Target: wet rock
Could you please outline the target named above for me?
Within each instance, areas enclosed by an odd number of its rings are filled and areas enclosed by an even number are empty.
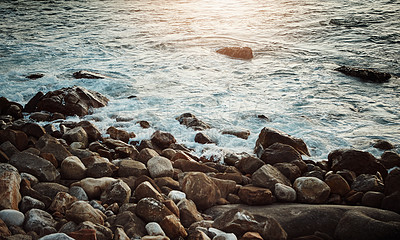
[[[33,188],[35,190],[41,194],[48,197],[52,199],[56,196],[58,192],[68,192],[68,187],[62,185],[54,182],[39,182],[39,183],[34,185]]]
[[[132,138],[136,136],[132,133],[129,133],[126,131],[119,129],[118,129],[114,127],[109,127],[106,132],[106,133],[110,135],[110,137],[114,139],[124,141],[122,142],[128,143],[130,138],[132,137]]]
[[[8,226],[13,226],[11,225],[18,226],[22,226],[23,222],[24,224],[25,217],[23,213],[19,211],[12,209],[5,209],[0,211],[0,219]]]
[[[171,148],[167,148],[165,149],[161,152],[161,156],[168,158],[170,160],[176,155],[177,151]]]
[[[100,93],[94,91],[88,90],[82,87],[74,86],[75,87],[64,88],[55,91],[51,91],[47,93],[38,100],[36,106],[31,106],[33,111],[39,111],[58,112],[68,116],[78,115],[79,116],[84,116],[88,114],[91,110],[91,108],[97,108],[106,106],[108,102],[108,99]]]
[[[35,121],[39,122],[50,121],[51,117],[51,114],[46,112],[34,112],[30,114],[29,119]]]
[[[362,200],[361,202],[363,206],[365,206],[379,208],[381,207],[382,201],[383,200],[385,196],[384,194],[380,192],[368,191],[363,195]]]
[[[184,177],[182,181],[182,191],[186,193],[187,198],[193,200],[200,211],[208,208],[216,204],[219,199],[220,199],[221,195],[220,191],[218,187],[206,174],[199,172],[188,172]]]
[[[294,180],[301,176],[301,172],[300,168],[296,165],[291,163],[284,162],[282,163],[277,163],[273,165],[276,168],[285,176],[292,182],[294,182]]]
[[[361,79],[362,80],[370,81],[372,82],[381,83],[388,82],[388,81],[391,77],[390,73],[379,72],[375,70],[369,69],[357,68],[345,66],[341,66],[341,67],[335,69],[335,70],[343,73],[346,75],[356,77]]]
[[[42,210],[38,209],[31,209],[26,213],[25,217],[26,219],[24,223],[24,228],[27,232],[29,231],[33,231],[37,233],[38,234],[40,234],[46,231],[45,228],[50,228],[54,229],[54,232],[56,232],[55,227],[57,223],[50,214]]]
[[[77,201],[77,198],[65,192],[58,192],[49,208],[50,211],[54,212],[58,212],[64,214],[66,213],[66,211],[71,205],[72,204]]]
[[[130,211],[122,211],[117,215],[115,219],[110,222],[112,228],[114,228],[118,226],[122,226],[126,234],[131,238],[139,238],[143,237],[146,233],[145,224],[136,214]]]
[[[64,159],[61,164],[61,175],[63,179],[73,179],[80,180],[86,177],[86,168],[85,166],[78,157],[74,156],[71,156]]]
[[[296,190],[297,196],[298,201],[304,203],[324,203],[328,198],[330,194],[330,189],[328,185],[324,182],[317,178],[313,177],[301,177],[296,179],[293,185],[294,189]]]
[[[352,182],[351,189],[352,189],[359,192],[366,192],[371,191],[384,192],[384,182],[375,175],[371,174],[362,174],[357,177],[353,183]]]
[[[116,165],[119,167],[118,172],[118,176],[122,177],[126,177],[133,176],[138,177],[144,175],[148,175],[148,170],[146,166],[146,165],[141,162],[133,160],[127,159],[129,160],[122,160]]]
[[[274,164],[279,163],[288,163],[296,160],[300,160],[302,159],[300,154],[296,149],[289,145],[277,142],[264,149],[263,151],[259,151],[257,154],[258,157],[266,163],[274,165]]]
[[[36,142],[35,147],[40,150],[41,153],[52,153],[60,164],[66,157],[72,156],[72,154],[66,149],[64,145],[60,143],[57,139],[47,134],[45,134]]]
[[[19,208],[21,212],[25,213],[30,210],[34,208],[42,210],[46,209],[45,208],[45,204],[41,201],[36,199],[29,196],[24,196],[21,201]]]
[[[78,186],[74,186],[70,188],[68,192],[71,195],[77,198],[78,200],[87,201],[89,200],[87,195],[84,189]]]
[[[337,171],[345,169],[353,171],[358,175],[363,174],[374,174],[379,171],[383,177],[387,177],[387,172],[383,165],[379,163],[375,157],[370,153],[357,150],[349,149],[338,149],[340,150],[335,150],[328,154],[328,162],[329,166],[333,171]]]
[[[226,55],[233,58],[244,59],[246,60],[254,58],[253,57],[253,52],[251,48],[247,47],[223,47],[225,48],[218,49],[216,52],[220,54]]]
[[[175,239],[184,238],[188,235],[185,229],[182,225],[179,220],[175,215],[169,215],[165,217],[164,217],[162,221],[159,223],[162,228],[165,232],[168,237],[172,239]]]
[[[329,187],[331,189],[331,193],[334,194],[339,194],[340,196],[344,196],[350,191],[350,187],[346,180],[341,176],[338,174],[332,174],[328,176],[327,176],[325,180],[325,182]]]
[[[261,187],[267,188],[273,191],[276,183],[281,183],[288,186],[292,186],[290,182],[279,170],[272,166],[268,164],[264,165],[255,172],[253,173],[252,177],[252,181],[253,185]]]
[[[77,201],[73,203],[72,203],[70,207],[66,212],[65,216],[67,220],[73,221],[77,223],[80,223],[85,221],[89,221],[93,223],[103,225],[105,216],[99,211],[93,208],[89,203],[82,201]]]
[[[152,143],[153,143],[162,149],[168,148],[170,145],[176,142],[176,140],[172,134],[165,132],[163,132],[158,130],[152,134],[151,139]]]
[[[386,169],[389,169],[398,166],[396,167],[400,167],[400,154],[394,153],[396,152],[389,151],[385,151],[382,155],[379,161]]]
[[[382,202],[382,209],[390,210],[395,212],[400,213],[400,191],[397,191],[385,197]]]
[[[81,78],[92,79],[103,79],[107,77],[101,74],[84,70],[80,70],[80,71],[73,73],[73,77],[77,79],[83,79]]]
[[[9,129],[4,130],[0,130],[0,143],[5,143],[3,142],[9,141],[20,151],[22,151],[26,149],[28,145],[28,136],[23,132],[18,130],[14,130],[7,128]]]
[[[140,183],[135,190],[133,196],[134,196],[136,201],[138,201],[144,198],[153,198],[161,202],[161,201],[165,200],[164,199],[160,192],[159,192],[147,181]]]
[[[26,76],[26,78],[34,80],[44,77],[44,74],[40,73],[32,73],[34,74],[30,74]]]
[[[116,151],[114,152],[118,154],[117,155],[115,158],[129,158],[136,159],[139,154],[138,150],[133,146],[122,141],[108,138],[104,140],[104,143],[108,148],[113,149]]]
[[[196,134],[195,137],[194,141],[201,144],[210,144],[215,142],[207,135],[201,132],[200,132]]]
[[[179,209],[180,215],[180,219],[183,226],[187,228],[192,224],[195,222],[201,221],[204,219],[203,218],[200,213],[199,213],[195,204],[192,200],[184,199],[182,199],[177,205]]]
[[[231,135],[235,136],[239,138],[247,140],[250,134],[250,131],[248,130],[241,130],[243,131],[237,130],[225,130],[221,132],[223,133],[221,134]]]
[[[19,174],[17,169],[13,166],[9,164],[5,163],[0,163],[0,209],[6,208],[9,209],[13,209],[18,210],[18,205],[21,200],[20,188],[20,184],[21,178]]]
[[[72,184],[71,186],[77,186],[82,187],[90,199],[98,199],[103,191],[110,185],[114,182],[116,181],[116,179],[108,177],[103,177],[101,178],[96,178],[98,179],[92,178],[87,178],[83,179],[80,181]]]
[[[153,198],[142,198],[138,203],[136,209],[136,214],[147,222],[156,222],[160,223],[165,217],[169,215],[173,215],[173,213],[161,202]]]
[[[172,164],[170,160],[164,157],[158,156],[151,158],[147,163],[147,167],[152,178],[163,177],[173,177],[174,170]]]
[[[400,184],[399,186],[400,178],[400,169],[396,168],[391,171],[385,179],[385,194],[388,195],[389,195],[397,191],[400,191]]]
[[[378,139],[379,140],[375,140],[373,144],[373,147],[383,150],[390,150],[394,148],[394,145],[389,142],[384,140]]]
[[[377,216],[370,215],[353,210],[349,210],[351,211],[346,212],[340,220],[336,228],[335,235],[335,239],[341,240],[348,239],[361,240],[396,239],[400,239],[400,223],[388,221],[381,217]]]
[[[76,127],[74,128],[69,130],[64,133],[62,137],[70,144],[74,142],[78,142],[83,143],[84,147],[88,146],[88,136],[86,132],[83,128],[84,127]]]
[[[241,158],[237,164],[236,165],[236,166],[239,170],[240,171],[245,174],[252,174],[265,164],[262,160],[256,157],[251,156],[247,156],[242,158]]]
[[[295,190],[291,187],[280,183],[276,183],[275,186],[275,190],[274,192],[277,200],[283,202],[295,202],[297,198],[297,195]]]
[[[263,128],[261,131],[257,140],[255,150],[260,146],[264,149],[268,148],[270,146],[275,143],[280,143],[292,146],[295,149],[300,153],[308,156],[310,155],[307,147],[303,140],[299,139],[300,138],[293,137],[287,134],[272,128]]]
[[[274,200],[271,190],[264,188],[248,185],[246,186],[241,186],[239,190],[238,195],[243,203],[250,205],[262,205],[271,204]]]
[[[198,119],[197,118],[196,116],[190,113],[185,113],[176,118],[179,122],[181,124],[186,126],[186,127],[194,129],[196,131],[202,131],[211,128],[208,124]]]
[[[23,117],[22,112],[23,107],[19,104],[15,102],[12,102],[7,99],[4,97],[0,97],[0,115],[6,115],[13,116],[11,117],[15,120],[19,119]]]

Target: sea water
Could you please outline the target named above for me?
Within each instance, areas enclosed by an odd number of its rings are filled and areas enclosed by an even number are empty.
[[[105,130],[111,125],[137,134],[136,140],[148,139],[156,129],[172,133],[178,141],[193,149],[198,156],[221,158],[227,152],[251,152],[262,127],[275,128],[304,140],[309,147],[313,160],[325,160],[329,152],[339,148],[354,148],[371,152],[378,157],[382,152],[370,146],[373,139],[384,139],[396,144],[400,143],[400,66],[400,2],[396,0],[182,0],[164,1],[160,0],[1,0],[0,6],[0,95],[25,105],[38,91],[45,92],[76,85],[100,92],[110,99],[109,105],[82,119],[94,121],[106,137]],[[332,70],[342,65],[377,69],[394,75],[388,83],[379,84],[361,81]],[[205,131],[217,144],[202,145],[194,142],[195,131],[179,124],[175,118],[186,111],[192,113],[213,127]],[[229,46],[252,47],[255,57],[251,60],[238,60],[215,53],[217,49]],[[74,79],[71,74],[80,70],[88,70],[108,76],[104,79]],[[249,130],[251,134],[247,140],[220,133],[224,130]],[[152,128],[142,130],[137,121],[150,121]],[[33,73],[44,73],[45,77],[35,80],[25,78]],[[257,118],[264,114],[269,120]],[[69,120],[83,120],[72,116]],[[399,144],[395,151],[400,152]]]

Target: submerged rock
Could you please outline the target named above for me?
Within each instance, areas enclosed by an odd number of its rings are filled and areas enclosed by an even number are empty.
[[[98,73],[82,70],[74,73],[73,72],[73,77],[77,79],[85,78],[88,79],[103,79],[107,77],[103,75]]]
[[[217,53],[229,56],[233,58],[246,59],[252,59],[253,57],[253,52],[251,48],[247,47],[226,47],[219,49],[216,51]]]
[[[334,69],[347,75],[360,78],[360,79],[374,82],[379,83],[387,82],[391,78],[391,74],[382,72],[380,72],[370,69],[356,68],[345,66],[341,66],[341,67]]]
[[[201,120],[200,120],[194,115],[190,113],[185,113],[176,118],[179,122],[181,124],[191,128],[197,131],[200,131],[211,128],[209,125]]]

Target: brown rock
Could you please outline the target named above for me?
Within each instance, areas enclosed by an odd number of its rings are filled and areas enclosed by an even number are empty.
[[[383,200],[385,196],[383,193],[379,192],[377,192],[369,191],[364,194],[361,201],[361,204],[364,206],[379,208],[380,208]]]
[[[11,233],[7,226],[4,222],[4,221],[0,219],[0,238],[2,239],[6,239],[6,237],[11,236]]]
[[[247,47],[223,47],[225,48],[218,49],[216,52],[220,54],[226,55],[233,58],[244,59],[246,60],[254,58],[253,57],[253,53],[251,48]]]
[[[264,165],[255,172],[253,173],[252,178],[252,182],[255,186],[267,188],[273,191],[276,183],[281,183],[288,186],[292,186],[289,180],[277,169],[269,164],[265,164],[267,165]]]
[[[133,176],[138,177],[144,175],[148,175],[148,171],[145,165],[141,162],[129,159],[124,159],[119,162],[117,166],[119,167],[118,172],[118,176],[122,177],[126,177]]]
[[[74,142],[78,142],[83,143],[84,148],[85,147],[88,146],[88,137],[86,131],[82,128],[84,127],[76,127],[74,128],[69,130],[63,134],[63,139],[64,139],[70,144]]]
[[[286,144],[291,146],[301,153],[301,154],[309,156],[310,155],[307,147],[303,140],[291,136],[275,129],[269,128],[263,128],[260,133],[258,138],[256,142],[256,148],[261,145],[264,150],[273,144],[278,142],[279,143]]]
[[[164,132],[157,130],[157,131],[153,133],[151,137],[151,141],[156,145],[162,149],[168,148],[170,145],[176,142],[176,140],[172,134]]]
[[[40,153],[39,156],[48,161],[56,168],[59,166],[58,162],[54,155],[50,153]]]
[[[220,191],[221,192],[221,196],[222,198],[226,198],[228,194],[233,193],[236,191],[236,182],[231,180],[218,179],[218,178],[211,177],[211,180],[216,184]]]
[[[380,160],[378,161],[382,164],[383,164],[386,169],[388,169],[398,166],[396,167],[400,167],[400,154],[398,154],[392,151],[385,151],[382,155]]]
[[[64,179],[73,179],[80,180],[86,177],[86,168],[85,166],[78,157],[74,156],[71,156],[64,159],[61,164],[61,174]]]
[[[95,223],[88,221],[83,221],[85,222],[81,222],[78,226],[78,229],[92,229],[96,231],[96,240],[108,240],[112,239],[113,235],[113,232],[109,228],[97,223]]]
[[[296,190],[297,196],[298,201],[304,203],[324,203],[328,198],[330,194],[330,189],[328,185],[326,183],[319,179],[314,177],[301,177],[296,179],[292,187]]]
[[[55,138],[47,134],[45,134],[37,141],[35,145],[37,149],[38,149],[43,153],[52,153],[60,164],[66,157],[72,156],[72,154],[66,149],[64,145],[63,145]]]
[[[107,204],[110,205],[114,203],[116,203],[119,205],[130,202],[129,201],[129,199],[131,195],[131,190],[129,186],[124,182],[121,180],[116,180],[116,181],[110,184],[102,193],[100,197],[100,201],[101,200],[103,204]]]
[[[218,172],[217,170],[204,164],[199,163],[192,160],[178,159],[173,162],[173,167],[176,168],[180,169],[184,172],[205,172],[203,173],[212,172]]]
[[[7,142],[5,141],[10,141],[18,150],[22,151],[26,149],[28,145],[28,136],[24,132],[16,130],[12,130],[8,128],[9,129],[4,130],[0,130],[0,143]]]
[[[140,238],[146,234],[145,224],[142,219],[141,219],[134,213],[130,211],[120,211],[120,213],[116,215],[117,216],[113,219],[108,219],[111,225],[111,228],[115,228],[119,226],[122,226],[126,234],[131,238]]]
[[[75,201],[66,212],[66,216],[67,220],[70,220],[75,222],[76,223],[80,223],[85,221],[89,221],[93,223],[103,225],[105,216],[101,212],[101,211],[95,209],[88,203],[84,201]]]
[[[116,179],[109,177],[105,177],[101,178],[88,178],[82,179],[82,180],[75,183],[71,184],[71,188],[73,186],[79,186],[83,188],[90,199],[98,199],[103,191],[110,185],[114,182],[116,181]]]
[[[73,77],[77,79],[85,78],[88,79],[102,79],[107,77],[101,74],[84,70],[80,70],[80,71],[73,73]]]
[[[145,164],[146,164],[148,160],[152,158],[152,157],[159,156],[159,154],[154,150],[149,148],[145,148],[141,150],[138,156],[138,158],[137,160]]]
[[[287,163],[285,162],[283,163],[277,163],[273,165],[276,168],[286,177],[292,182],[294,182],[294,180],[301,176],[301,171],[297,165],[291,163]]]
[[[140,217],[147,222],[156,222],[160,223],[166,216],[171,215],[175,216],[163,203],[153,198],[142,198],[138,203],[136,209],[136,214]]]
[[[207,135],[201,132],[200,132],[196,134],[194,141],[201,144],[210,144],[215,142]]]
[[[170,177],[162,177],[158,178],[155,178],[154,180],[157,185],[157,186],[161,188],[161,187],[165,186],[171,189],[176,190],[180,190],[179,182],[175,180]]]
[[[218,200],[222,197],[219,189],[217,185],[205,174],[200,172],[188,172],[184,177],[182,181],[182,191],[186,193],[187,198],[193,200],[200,211],[208,208],[216,204]]]
[[[247,174],[252,174],[265,164],[262,160],[256,157],[251,156],[247,156],[240,159],[236,166],[242,173]]]
[[[180,214],[180,218],[181,222],[184,227],[189,228],[192,223],[203,220],[203,218],[200,213],[199,213],[195,204],[192,200],[184,199],[178,203],[178,206]]]
[[[231,180],[237,183],[238,184],[242,184],[243,180],[243,175],[239,172],[226,172],[222,173],[218,173],[213,177],[220,179],[227,180]]]
[[[379,140],[375,140],[373,144],[373,147],[383,150],[390,150],[394,148],[394,145],[389,142],[384,140],[378,139]]]
[[[87,167],[86,174],[89,177],[99,178],[104,177],[109,177],[113,175],[113,172],[117,170],[117,167],[113,164],[107,159],[99,156],[90,156],[92,157],[88,157],[81,160],[83,164]]]
[[[168,158],[170,160],[175,156],[176,152],[177,151],[171,148],[167,148],[165,149],[161,152],[161,156]]]
[[[54,182],[39,182],[33,186],[34,191],[35,190],[41,194],[48,197],[52,199],[54,199],[58,192],[68,192],[68,187],[62,185]]]
[[[264,150],[257,153],[258,157],[266,163],[271,164],[281,163],[285,162],[288,163],[296,160],[300,160],[302,159],[300,154],[296,149],[289,145],[277,142],[264,149]]]
[[[46,133],[45,129],[41,126],[39,124],[35,123],[28,122],[23,125],[22,130],[24,132],[29,136],[32,136],[36,138],[40,138],[42,136]]]
[[[242,240],[263,240],[263,239],[259,233],[257,232],[247,232],[239,239]]]
[[[21,178],[19,174],[17,169],[11,165],[6,163],[0,163],[0,208],[3,209],[3,208],[8,209],[13,209],[18,210],[18,205],[21,200],[21,195],[19,191],[20,189],[20,184]]]
[[[396,212],[400,214],[400,191],[397,191],[385,197],[382,202],[382,209],[384,209]]]
[[[249,205],[265,205],[270,204],[274,202],[274,199],[271,190],[264,188],[257,187],[249,185],[241,187],[240,188],[238,194],[242,202]]]
[[[5,163],[9,162],[9,158],[8,157],[4,152],[0,150],[0,163]]]
[[[179,122],[181,124],[191,128],[195,130],[196,131],[200,131],[211,128],[208,124],[198,119],[197,118],[196,116],[190,113],[185,113],[176,118]]]
[[[89,143],[100,140],[102,140],[102,138],[100,130],[92,123],[88,121],[82,121],[78,123],[79,128],[80,127],[83,127],[87,134]]]
[[[68,233],[68,235],[76,240],[97,240],[96,235],[96,230],[94,229],[80,229],[80,230]]]
[[[363,192],[359,192],[352,190],[345,196],[345,200],[348,204],[353,205],[355,205],[360,202],[361,202],[363,195],[364,195]]]
[[[340,196],[344,196],[350,191],[350,187],[346,180],[341,176],[338,174],[332,174],[328,176],[327,176],[325,180],[325,183],[330,187],[332,195],[333,194],[339,194]]]
[[[114,127],[109,127],[106,132],[106,133],[110,135],[110,137],[114,139],[123,141],[124,142],[128,143],[131,136],[134,137],[133,135],[132,135],[126,131],[118,129]]]
[[[396,168],[391,171],[385,179],[385,194],[388,195],[389,195],[397,191],[400,191],[400,184],[399,186],[400,180],[400,169]]]
[[[130,240],[130,239],[125,232],[123,228],[119,227],[117,227],[117,229],[115,231],[114,236],[114,240]]]
[[[80,87],[75,86],[73,87],[65,88],[47,93],[38,100],[36,106],[32,106],[33,111],[39,111],[58,112],[70,116],[76,115],[81,116],[87,115],[90,111],[91,108],[97,108],[106,106],[108,102],[107,98],[99,93]]]
[[[250,131],[248,130],[241,130],[243,131],[237,130],[225,130],[221,132],[223,133],[222,134],[232,135],[237,137],[240,138],[247,140],[250,134]]]
[[[351,189],[352,189],[359,192],[364,192],[373,191],[384,192],[384,184],[382,180],[378,177],[376,175],[370,174],[362,174],[357,177],[353,183],[352,182]]]
[[[165,217],[164,217],[162,221],[160,222],[159,223],[162,228],[168,237],[172,239],[184,238],[188,235],[185,229],[180,222],[178,218],[174,215],[169,215]]]
[[[337,171],[341,170],[346,169],[353,171],[358,175],[363,174],[374,174],[379,171],[383,177],[387,177],[387,172],[384,166],[380,163],[377,160],[373,155],[369,153],[351,149],[339,149],[341,150],[336,150],[329,153],[328,158],[328,163],[330,167],[333,171]]]
[[[50,211],[54,212],[58,212],[64,214],[66,213],[66,211],[71,205],[72,204],[78,200],[77,198],[65,192],[58,192],[49,208]]]
[[[140,183],[135,190],[133,196],[134,196],[136,201],[139,201],[144,198],[152,198],[162,202],[164,199],[160,192],[159,192],[147,181]]]

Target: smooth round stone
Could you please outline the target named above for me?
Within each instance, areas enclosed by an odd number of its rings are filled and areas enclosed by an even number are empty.
[[[85,191],[82,187],[76,186],[72,186],[69,190],[69,194],[71,194],[71,195],[76,197],[78,200],[87,201],[89,200],[87,195]]]
[[[23,222],[24,224],[25,217],[23,213],[19,211],[11,209],[5,209],[0,211],[0,219],[1,219],[5,222],[7,226],[15,225],[16,226],[22,226]]]

